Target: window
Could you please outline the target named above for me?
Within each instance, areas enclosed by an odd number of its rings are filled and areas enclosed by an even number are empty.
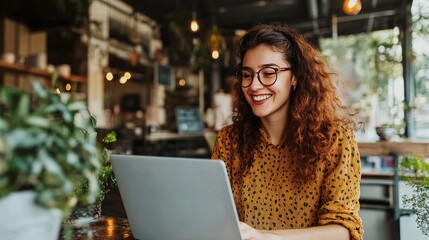
[[[404,85],[402,69],[402,49],[399,40],[399,29],[392,29],[356,35],[344,36],[336,38],[325,39],[321,41],[321,46],[322,52],[327,58],[330,65],[339,75],[341,85],[338,86],[343,96],[344,102],[350,106],[358,115],[359,121],[365,123],[365,131],[359,132],[357,136],[358,140],[378,140],[379,138],[376,133],[375,126],[386,125],[397,129],[397,137],[405,132],[403,101],[404,101]]]

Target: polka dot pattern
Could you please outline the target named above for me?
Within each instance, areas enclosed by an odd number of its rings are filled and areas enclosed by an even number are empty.
[[[290,164],[293,156],[287,146],[276,146],[271,143],[266,133],[261,128],[262,138],[259,147],[259,151],[255,151],[254,161],[246,175],[241,179],[234,173],[234,169],[238,169],[239,161],[237,156],[232,156],[230,148],[236,147],[235,141],[229,138],[232,126],[228,126],[222,129],[218,134],[211,159],[222,159],[226,164],[237,209],[240,220],[258,229],[270,230],[300,228],[305,228],[313,226],[331,224],[340,224],[348,229],[352,240],[361,240],[363,232],[362,223],[358,214],[359,208],[360,185],[361,173],[360,157],[355,139],[352,130],[340,126],[334,134],[334,140],[326,160],[317,162],[317,171],[314,178],[303,185],[294,180]]]

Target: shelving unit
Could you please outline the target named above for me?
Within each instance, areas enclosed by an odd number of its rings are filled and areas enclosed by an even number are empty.
[[[368,156],[392,156],[394,164],[392,173],[363,173],[361,185],[361,210],[360,214],[364,222],[365,233],[364,238],[370,240],[374,239],[381,240],[402,240],[401,236],[409,235],[408,228],[404,228],[403,223],[416,224],[411,220],[404,222],[405,218],[410,216],[410,211],[406,209],[402,209],[400,205],[401,197],[400,178],[398,170],[398,166],[401,156],[414,155],[425,157],[429,157],[429,142],[409,141],[405,140],[401,142],[382,141],[378,142],[359,142],[358,144],[361,157]],[[385,234],[380,235],[381,231]],[[415,239],[414,237],[409,239]]]
[[[29,66],[21,65],[17,64],[13,64],[0,60],[0,70],[13,73],[25,75],[31,75],[46,78],[51,78],[53,74],[45,70]],[[80,83],[87,83],[87,78],[83,76],[75,75],[71,75],[67,77],[63,76],[59,76],[59,79],[63,81],[77,82]]]

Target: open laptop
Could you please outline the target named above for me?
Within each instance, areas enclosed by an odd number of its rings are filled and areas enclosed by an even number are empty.
[[[238,218],[224,162],[219,160],[188,158],[127,155],[118,155],[112,154],[111,158],[113,169],[128,219],[134,238],[146,240],[226,240],[242,240],[238,225]]]

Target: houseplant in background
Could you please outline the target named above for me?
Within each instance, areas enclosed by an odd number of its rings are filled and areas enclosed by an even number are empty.
[[[0,236],[4,239],[34,239],[53,240],[58,238],[61,221],[67,217],[77,203],[84,204],[90,204],[94,202],[99,193],[99,184],[97,180],[98,171],[101,167],[100,158],[100,150],[97,143],[94,118],[89,114],[85,102],[75,101],[71,98],[61,99],[59,94],[50,92],[37,81],[33,83],[34,95],[23,90],[3,87],[0,91]],[[84,181],[88,182],[88,188],[76,194],[75,190],[79,181]]]
[[[424,158],[417,156],[410,155],[403,158],[403,159],[400,163],[400,173],[403,180],[410,186],[413,191],[412,195],[404,195],[402,198],[405,207],[411,210],[416,216],[416,222],[418,227],[424,235],[429,236],[429,163],[426,162]]]
[[[112,143],[116,142],[116,132],[112,131],[104,136],[101,141],[102,142],[101,167],[98,172],[97,177],[98,181],[100,185],[100,190],[98,196],[93,204],[79,204],[74,208],[69,220],[70,223],[80,218],[98,218],[101,214],[101,205],[106,195],[111,189],[117,185],[116,178],[115,179],[110,159],[110,153],[108,145]],[[81,179],[77,183],[74,193],[78,195],[88,191],[89,185],[87,179]]]

